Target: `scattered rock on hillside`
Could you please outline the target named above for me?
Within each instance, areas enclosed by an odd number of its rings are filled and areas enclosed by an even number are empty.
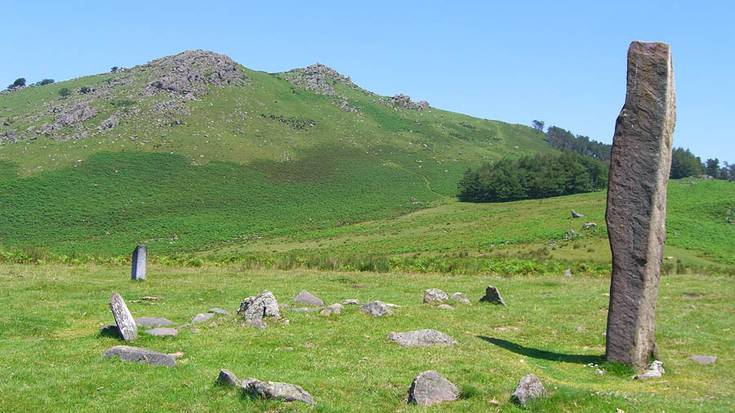
[[[715,364],[717,359],[717,357],[712,355],[693,355],[689,357],[689,360],[702,365],[708,365]]]
[[[585,216],[586,215],[576,212],[578,211],[572,210],[571,209],[571,214],[572,218],[580,218]]]
[[[118,124],[119,122],[119,118],[117,114],[113,113],[113,114],[101,123],[98,127],[98,131],[103,131],[115,128]]]
[[[662,377],[665,371],[663,367],[663,362],[658,360],[654,360],[649,366],[647,370],[642,373],[635,376],[634,377],[635,380],[643,380]]]
[[[260,398],[278,400],[288,402],[299,401],[310,405],[314,404],[314,400],[312,396],[301,387],[290,383],[270,382],[265,382],[250,378],[242,381],[242,388],[245,394],[255,398]]]
[[[138,335],[136,322],[133,317],[120,294],[114,293],[111,297],[109,305],[119,331],[120,335],[124,340],[128,341],[136,339]]]
[[[116,346],[111,348],[104,353],[104,357],[117,357],[124,361],[136,362],[169,367],[175,366],[176,362],[174,356],[157,352],[143,348],[124,346]]]
[[[430,406],[438,403],[457,400],[460,394],[458,387],[435,371],[425,371],[418,375],[413,381],[408,392],[408,403],[416,404],[420,406]]]
[[[211,52],[199,50],[190,50],[174,55],[155,60],[145,65],[146,70],[151,71],[158,77],[144,89],[144,94],[149,96],[161,92],[165,92],[189,98],[194,98],[206,94],[208,86],[222,87],[243,82],[247,78],[235,62],[227,56]]]
[[[321,307],[324,306],[324,302],[318,297],[305,290],[302,290],[294,297],[293,302],[304,305]]]
[[[271,317],[277,319],[281,318],[278,302],[272,292],[268,291],[264,291],[257,295],[248,297],[243,300],[237,313],[243,317],[248,323],[257,328],[264,328],[265,326],[263,319],[267,317]]]
[[[145,333],[149,335],[161,337],[172,336],[177,336],[178,332],[178,330],[174,328],[164,327],[159,327],[161,328],[157,328],[146,330]]]
[[[318,94],[330,96],[336,96],[337,94],[333,86],[337,82],[353,85],[349,77],[342,75],[335,70],[323,64],[317,63],[301,69],[295,69],[285,73],[284,76],[288,81],[297,86]]]
[[[451,300],[459,304],[461,304],[470,305],[471,303],[470,299],[464,294],[460,292],[454,292],[450,297]]]
[[[200,313],[196,315],[195,315],[190,323],[195,324],[207,321],[213,318],[216,315],[213,313]]]
[[[166,327],[171,326],[175,323],[167,319],[158,317],[140,317],[135,319],[136,324],[141,327],[148,328]]]
[[[336,315],[340,314],[343,308],[342,304],[336,303],[335,303],[323,309],[320,313],[321,315],[326,316]]]
[[[380,317],[390,315],[392,314],[391,306],[381,301],[373,301],[365,304],[360,307],[361,311],[374,317]]]
[[[480,302],[485,302],[504,306],[506,305],[497,288],[493,286],[487,286],[485,294],[480,300]]]
[[[423,298],[423,303],[430,304],[440,304],[446,302],[449,298],[448,294],[440,289],[434,288],[429,289],[425,290]]]
[[[357,299],[347,299],[343,300],[343,305],[359,305],[360,301]]]
[[[410,97],[406,95],[402,94],[398,94],[389,98],[388,101],[394,108],[408,109],[413,110],[422,110],[426,109],[430,106],[427,101],[422,101],[416,102],[412,101]]]
[[[520,380],[516,388],[512,394],[511,399],[514,403],[524,406],[531,400],[544,396],[546,393],[545,389],[539,378],[532,374],[528,374]]]
[[[239,386],[241,382],[240,381],[235,374],[225,369],[221,369],[215,381],[217,384],[225,386]]]
[[[51,110],[56,114],[56,120],[52,123],[43,125],[40,130],[41,133],[47,135],[57,130],[83,122],[97,115],[97,111],[86,102],[79,102],[69,107],[57,107]]]
[[[388,339],[404,347],[421,347],[437,345],[444,346],[450,346],[455,344],[456,342],[453,338],[444,333],[431,329],[424,329],[420,330],[405,332],[392,332],[388,335]]]

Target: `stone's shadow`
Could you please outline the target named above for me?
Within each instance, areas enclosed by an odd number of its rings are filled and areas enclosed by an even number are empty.
[[[597,356],[595,355],[568,354],[558,353],[524,346],[506,340],[483,336],[477,337],[489,343],[503,348],[512,352],[533,358],[559,362],[583,364],[596,363],[601,363],[605,361],[604,355]]]
[[[122,339],[122,336],[117,326],[115,325],[109,325],[107,326],[101,327],[99,331],[99,336],[102,337],[106,337],[118,339]]]

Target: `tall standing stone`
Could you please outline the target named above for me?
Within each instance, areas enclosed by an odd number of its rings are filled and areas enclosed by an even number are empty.
[[[119,331],[120,336],[125,340],[128,341],[136,339],[138,335],[136,322],[120,294],[115,293],[111,296],[110,303],[110,308]]]
[[[609,361],[624,363],[642,369],[655,354],[655,314],[665,230],[667,183],[669,177],[675,116],[675,95],[672,62],[669,44],[632,42],[628,52],[626,101],[616,122],[610,166],[606,218],[613,260],[607,330],[606,356]]]
[[[132,263],[131,276],[132,280],[145,280],[146,274],[147,252],[147,247],[144,245],[137,245],[135,249],[132,254]]]

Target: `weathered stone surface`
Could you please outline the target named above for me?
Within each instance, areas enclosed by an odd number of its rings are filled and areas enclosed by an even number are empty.
[[[408,402],[422,406],[430,406],[438,403],[457,400],[460,394],[458,387],[435,371],[427,371],[418,375],[413,381],[408,392]]]
[[[497,288],[493,286],[487,286],[485,294],[480,300],[480,302],[485,302],[504,306],[506,305]]]
[[[588,230],[593,229],[597,227],[597,224],[593,222],[585,222],[582,227],[584,230]]]
[[[178,330],[174,328],[164,327],[159,327],[161,328],[156,328],[150,329],[145,331],[145,333],[149,335],[161,337],[172,336],[177,336],[178,332]]]
[[[423,303],[428,304],[441,304],[447,301],[449,297],[447,293],[439,289],[435,288],[431,288],[426,290],[425,290],[423,298]]]
[[[573,275],[571,269],[567,268],[566,270],[565,268],[563,275],[566,277],[572,277]]]
[[[137,326],[133,317],[120,294],[115,293],[111,296],[110,303],[110,308],[121,336],[124,340],[128,341],[136,339],[138,335],[137,332]]]
[[[302,305],[315,306],[320,307],[324,306],[324,302],[319,298],[309,292],[305,290],[301,290],[293,299],[294,302]]]
[[[262,319],[266,317],[271,317],[277,319],[281,318],[278,302],[272,292],[268,291],[264,291],[257,295],[248,297],[241,303],[238,313],[241,316],[252,325],[261,324],[253,320],[260,320],[262,323]]]
[[[531,400],[544,396],[546,393],[545,389],[539,378],[532,374],[528,374],[521,379],[511,396],[511,400],[519,405],[524,406]]]
[[[374,302],[367,303],[361,306],[360,309],[361,311],[374,317],[380,317],[392,314],[391,306],[381,301],[372,301]]]
[[[172,326],[174,323],[168,319],[156,317],[140,317],[135,319],[136,324],[141,327],[147,328],[151,328],[164,327]]]
[[[357,299],[345,299],[343,302],[344,305],[359,305],[360,301]]]
[[[132,280],[145,280],[146,276],[147,260],[147,247],[144,245],[138,245],[135,249],[132,254],[131,276]]]
[[[450,346],[455,344],[456,342],[453,338],[444,333],[431,329],[422,329],[420,330],[405,332],[392,332],[387,336],[390,340],[404,347],[421,347],[437,345],[444,346]]]
[[[194,324],[204,322],[209,320],[213,318],[215,315],[214,313],[200,313],[196,315],[195,315],[192,320],[192,324]]]
[[[571,213],[572,218],[580,218],[585,216],[586,215],[576,212],[578,211],[572,210]]]
[[[455,310],[453,309],[455,308],[448,304],[440,304],[435,308],[446,310]]]
[[[210,313],[221,315],[227,315],[230,313],[226,310],[221,308],[215,307],[211,308],[207,311]]]
[[[299,401],[308,404],[314,404],[314,400],[312,396],[301,387],[293,384],[276,382],[265,382],[250,378],[242,381],[242,388],[244,392],[252,397],[277,400],[288,402]]]
[[[627,90],[625,103],[617,120],[610,163],[606,219],[613,265],[607,328],[606,356],[609,361],[625,363],[642,369],[649,358],[655,355],[655,313],[665,232],[667,183],[670,169],[673,133],[675,121],[675,96],[672,63],[669,45],[661,43],[632,42],[630,46],[628,56]]]
[[[329,306],[328,306],[321,311],[320,314],[324,316],[339,315],[341,312],[343,308],[342,304],[336,303]]]
[[[460,292],[454,292],[450,297],[451,300],[457,303],[461,304],[470,305],[471,303],[470,299],[464,294]]]
[[[647,370],[640,374],[634,376],[634,379],[639,380],[643,380],[662,377],[665,371],[663,367],[663,362],[658,360],[654,360],[649,366]]]
[[[227,386],[240,386],[241,382],[240,381],[235,374],[225,369],[221,369],[215,382],[220,385]]]
[[[715,364],[717,359],[717,357],[716,356],[708,355],[693,355],[689,357],[689,360],[702,365],[708,365]]]
[[[129,361],[169,367],[175,366],[176,362],[174,356],[157,352],[143,348],[124,346],[116,346],[111,348],[104,353],[104,357],[117,357],[124,361]]]

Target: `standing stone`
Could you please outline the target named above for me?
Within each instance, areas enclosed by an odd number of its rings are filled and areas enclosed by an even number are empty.
[[[119,331],[120,336],[127,341],[133,340],[137,338],[137,326],[133,317],[120,294],[115,293],[111,296],[110,303],[110,308]]]
[[[497,288],[493,286],[487,286],[485,294],[480,300],[480,302],[486,302],[490,303],[504,306],[506,305],[504,301]]]
[[[423,406],[430,406],[438,403],[457,400],[460,394],[459,390],[456,385],[445,378],[435,371],[427,371],[418,375],[413,381],[408,392],[408,403]]]
[[[521,379],[511,396],[511,400],[515,403],[524,406],[531,400],[544,396],[546,393],[545,389],[539,378],[532,374],[528,374]]]
[[[612,276],[607,328],[606,357],[609,361],[627,364],[642,370],[650,358],[655,357],[655,315],[665,231],[667,184],[671,164],[672,138],[675,121],[675,92],[670,48],[667,44],[632,42],[628,52],[627,92],[625,103],[617,120],[610,163],[606,219],[612,254]]]
[[[132,280],[145,280],[146,276],[147,249],[146,245],[138,245],[135,249],[132,254],[132,263],[131,276]]]
[[[271,317],[275,319],[280,319],[281,317],[278,303],[272,292],[268,291],[264,291],[255,296],[251,296],[246,298],[241,302],[240,307],[237,313],[241,316],[251,325],[258,328],[265,328],[266,324],[262,321],[266,317]]]

